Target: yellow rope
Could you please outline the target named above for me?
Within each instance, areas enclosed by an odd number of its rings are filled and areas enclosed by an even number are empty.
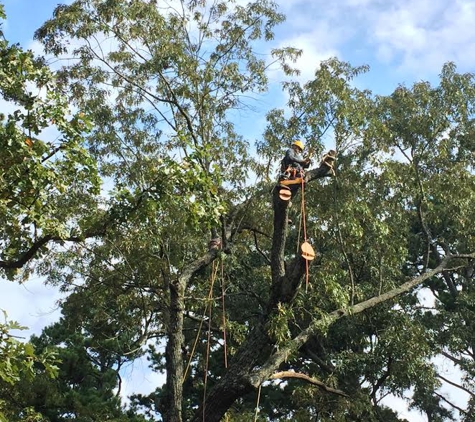
[[[257,399],[256,408],[254,422],[258,422],[257,421],[259,410],[260,398],[261,392],[261,388],[262,384],[260,385],[259,386]]]
[[[213,288],[218,268],[213,261],[213,265],[211,277],[211,285],[207,300],[206,306],[203,314],[197,334],[194,342],[189,360],[183,377],[183,382],[185,381],[194,355],[201,331],[208,308],[210,306],[212,295]]]
[[[227,348],[226,327],[225,302],[225,290],[224,271],[224,267],[223,260],[221,260],[221,276],[222,298],[222,309],[223,313],[222,316],[223,332],[224,354],[224,363],[226,369],[228,367],[227,354]]]

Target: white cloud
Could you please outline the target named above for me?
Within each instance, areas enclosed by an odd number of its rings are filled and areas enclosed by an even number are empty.
[[[297,59],[295,67],[299,69],[301,73],[298,79],[302,82],[305,82],[314,78],[315,72],[319,67],[322,61],[334,56],[338,56],[338,51],[330,46],[330,43],[326,42],[325,29],[323,28],[317,28],[313,32],[297,35],[288,39],[280,46],[289,45],[301,49],[303,52],[301,57]]]
[[[421,77],[428,72],[439,71],[444,62],[451,60],[464,66],[469,65],[475,58],[475,34],[472,30],[475,14],[475,2],[464,0],[449,2],[441,0],[437,1],[419,0],[418,2],[408,1],[403,1],[395,3],[390,7],[372,15],[374,20],[368,22],[374,36],[371,40],[378,52],[377,58],[389,65],[395,65],[400,71],[411,72]]]
[[[60,313],[58,306],[58,302],[63,296],[60,294],[58,289],[50,286],[45,286],[42,279],[34,278],[23,284],[0,279],[1,289],[2,293],[0,297],[0,309],[6,311],[9,320],[16,321],[22,325],[28,327],[28,330],[14,333],[27,339],[33,334],[40,335],[43,328],[55,322],[59,319]]]
[[[127,397],[133,394],[149,394],[166,382],[166,374],[154,372],[150,369],[146,356],[143,356],[125,367],[120,372],[122,382],[120,395],[126,404],[128,402]]]
[[[328,4],[322,0],[310,1],[293,1],[288,5],[286,1],[280,0],[281,6],[288,18],[280,33],[280,44],[285,45],[293,45],[300,46],[308,50],[307,54],[317,60],[325,56],[337,54],[340,59],[351,61],[359,60],[355,65],[366,63],[381,69],[386,73],[399,78],[403,76],[412,80],[429,79],[439,74],[442,64],[451,60],[463,68],[471,68],[475,59],[475,33],[472,29],[475,18],[475,0],[456,0],[452,1],[440,0],[344,0]]]

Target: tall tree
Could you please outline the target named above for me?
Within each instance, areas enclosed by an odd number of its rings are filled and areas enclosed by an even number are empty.
[[[40,258],[45,255],[47,244],[52,242],[61,243],[68,238],[74,237],[74,231],[86,217],[88,208],[96,206],[95,196],[99,191],[100,182],[94,161],[84,146],[83,135],[90,127],[90,122],[82,112],[71,112],[66,98],[58,87],[53,73],[40,58],[35,57],[31,51],[24,51],[20,46],[9,44],[0,30],[0,93],[5,108],[0,115],[0,165],[1,169],[0,184],[0,223],[2,227],[0,238],[0,274],[13,279],[20,269],[25,270],[23,276],[25,280],[29,273],[28,265],[33,257]],[[0,19],[5,16],[0,8]]]
[[[112,314],[114,306],[108,306],[109,321],[105,322],[103,306],[96,291],[94,301],[82,296],[79,292],[71,295],[62,309],[63,316],[58,322],[44,329],[40,337],[34,336],[30,339],[38,352],[45,350],[54,350],[58,360],[58,377],[52,382],[44,377],[38,377],[25,389],[24,400],[41,412],[44,417],[51,422],[60,422],[74,419],[78,421],[107,420],[134,422],[145,422],[146,418],[125,407],[121,399],[122,380],[119,373],[127,363],[138,356],[126,349],[128,339],[126,330],[116,327]]]
[[[81,243],[58,256],[54,269],[44,267],[45,273],[65,289],[78,290],[76,278],[81,280],[80,290],[115,292],[125,312],[108,313],[117,303],[100,304],[106,322],[142,322],[127,345],[149,344],[155,370],[166,370],[167,383],[150,397],[137,397],[136,403],[161,414],[164,421],[198,420],[218,421],[226,414],[235,420],[252,415],[251,395],[262,390],[262,407],[273,420],[399,420],[380,401],[387,393],[400,394],[415,386],[414,405],[435,417],[447,416],[440,402],[426,399],[440,385],[431,359],[452,342],[453,358],[470,348],[457,349],[458,334],[440,337],[449,321],[439,321],[438,303],[449,313],[456,302],[465,321],[469,314],[461,299],[469,294],[474,254],[471,197],[473,193],[473,75],[459,75],[450,63],[443,68],[439,87],[420,82],[411,88],[399,87],[391,96],[379,97],[352,87],[352,79],[365,70],[334,60],[323,63],[310,83],[287,83],[288,109],[269,112],[269,127],[257,149],[266,160],[279,161],[285,142],[298,135],[319,155],[324,135],[332,138],[339,154],[336,178],[324,162],[307,173],[305,191],[292,197],[295,204],[305,195],[308,214],[306,236],[319,251],[318,266],[312,266],[307,291],[302,285],[307,265],[294,246],[303,240],[298,231],[299,208],[280,199],[272,184],[261,182],[252,187],[244,186],[249,171],[265,172],[252,156],[247,141],[237,134],[229,112],[244,105],[243,94],[266,89],[266,63],[254,53],[262,38],[271,40],[273,26],[283,19],[271,2],[257,1],[244,6],[227,2],[176,2],[165,5],[156,2],[80,0],[57,8],[54,16],[36,34],[51,54],[73,53],[78,62],[61,70],[61,80],[79,106],[96,122],[87,144],[100,162],[101,173],[114,187],[106,213],[111,220],[99,241]],[[221,317],[208,313],[219,290],[216,282],[220,260],[227,291]],[[436,293],[436,307],[425,312],[417,297],[424,283]],[[219,337],[226,326],[230,360],[227,369],[219,365],[225,344]],[[285,62],[299,52],[288,49],[273,52],[286,71],[293,72]],[[292,397],[289,407],[278,401],[284,392]],[[283,378],[285,383],[267,386],[267,381]],[[302,379],[320,388],[301,386]],[[203,322],[209,334],[199,331]]]
[[[4,310],[5,323],[0,323],[0,422],[31,421],[44,422],[43,415],[35,410],[31,403],[24,399],[24,392],[23,388],[25,384],[30,385],[36,379],[43,377],[51,379],[57,375],[57,357],[51,349],[46,348],[40,352],[34,348],[33,343],[19,341],[17,337],[12,334],[12,330],[22,330],[26,328],[13,321],[8,321]]]
[[[207,250],[208,239],[218,231],[224,244],[233,230],[218,220],[240,196],[248,174],[255,166],[246,141],[235,132],[234,126],[228,118],[230,111],[243,107],[242,96],[266,90],[268,63],[254,52],[258,40],[271,40],[273,27],[283,19],[272,2],[260,0],[243,6],[225,2],[179,2],[166,6],[144,1],[77,1],[57,8],[54,17],[37,32],[37,37],[43,41],[48,52],[75,54],[78,62],[60,72],[75,101],[95,118],[96,125],[89,140],[91,152],[100,157],[102,176],[112,178],[123,218],[122,225],[113,227],[101,245],[90,253],[84,247],[82,268],[91,264],[101,249],[107,256],[116,255],[120,263],[113,266],[116,274],[124,264],[126,279],[143,292],[147,308],[154,307],[152,325],[167,336],[166,357],[167,387],[163,408],[165,421],[181,420],[182,396],[185,294],[194,275],[217,257],[218,249]],[[274,62],[283,64],[286,72],[292,71],[285,63],[285,59],[294,57],[299,53],[291,48],[273,51]],[[73,48],[68,47],[70,38],[76,40]]]

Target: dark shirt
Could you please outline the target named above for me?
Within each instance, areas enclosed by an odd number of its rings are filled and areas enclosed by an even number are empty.
[[[293,148],[289,148],[291,149],[288,149],[283,160],[283,164],[286,169],[289,165],[290,166],[300,170],[304,168],[308,168],[309,166],[309,161],[303,158],[303,155],[299,152],[298,152]]]

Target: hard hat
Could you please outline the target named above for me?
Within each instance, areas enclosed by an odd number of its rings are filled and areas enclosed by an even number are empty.
[[[299,148],[303,151],[304,147],[304,146],[303,142],[299,140],[295,140],[292,144],[293,147],[294,145],[298,147]]]

